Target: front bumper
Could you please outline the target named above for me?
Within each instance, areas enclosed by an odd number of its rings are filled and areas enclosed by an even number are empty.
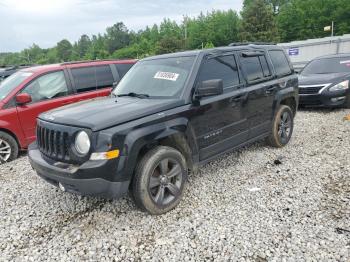
[[[324,90],[323,92],[315,94],[299,94],[299,104],[300,106],[321,107],[340,107],[344,105],[348,96],[349,96],[349,90],[343,90],[331,92],[327,90]]]
[[[127,193],[130,181],[110,181],[101,177],[107,177],[102,172],[107,172],[105,167],[108,160],[94,161],[90,161],[80,166],[76,166],[53,161],[44,158],[37,147],[35,142],[28,147],[28,155],[30,163],[40,177],[57,187],[64,188],[65,191],[82,195],[97,196],[110,199],[113,198],[118,198],[123,196]],[[86,177],[86,173],[90,176],[93,174],[98,177]]]

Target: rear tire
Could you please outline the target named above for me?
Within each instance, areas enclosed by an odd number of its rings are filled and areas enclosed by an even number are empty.
[[[294,121],[293,113],[290,107],[285,105],[281,105],[278,109],[275,115],[272,125],[272,130],[270,135],[267,139],[268,144],[271,146],[278,148],[284,147],[289,141],[293,133]]]
[[[187,179],[187,167],[185,159],[181,153],[173,148],[164,146],[157,146],[157,147],[147,152],[142,158],[136,168],[132,189],[135,202],[142,210],[154,215],[157,215],[165,213],[176,207],[180,201],[182,197]]]
[[[0,131],[0,164],[7,162],[9,162],[17,158],[18,156],[19,148],[17,143],[15,139],[10,135],[5,132]]]

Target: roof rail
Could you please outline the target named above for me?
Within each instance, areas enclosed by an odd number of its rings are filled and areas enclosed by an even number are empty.
[[[250,45],[276,45],[276,43],[266,42],[232,42],[234,43],[230,43],[229,46],[235,46]]]
[[[77,61],[73,61],[60,63],[60,65],[67,65],[76,64],[89,63],[93,62],[110,61],[116,61],[129,60],[131,59],[98,59],[94,60],[89,60]]]

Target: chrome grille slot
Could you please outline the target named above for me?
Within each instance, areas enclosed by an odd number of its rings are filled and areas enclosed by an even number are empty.
[[[37,144],[41,153],[51,158],[58,160],[66,160],[64,161],[70,160],[69,150],[70,144],[69,134],[66,132],[62,132],[58,130],[54,130],[38,125],[37,128]]]
[[[304,86],[306,87],[300,86],[299,89],[299,94],[318,94],[321,89],[325,87],[321,85],[322,86]]]

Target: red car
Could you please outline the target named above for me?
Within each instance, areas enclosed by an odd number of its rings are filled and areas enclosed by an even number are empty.
[[[133,60],[110,60],[108,61],[98,61],[76,62],[32,67],[21,70],[15,73],[0,83],[0,163],[10,161],[18,157],[18,151],[27,149],[28,145],[36,139],[36,118],[41,113],[62,106],[84,100],[93,98],[106,96],[110,94],[114,82],[118,82],[132,66],[137,61]]]

